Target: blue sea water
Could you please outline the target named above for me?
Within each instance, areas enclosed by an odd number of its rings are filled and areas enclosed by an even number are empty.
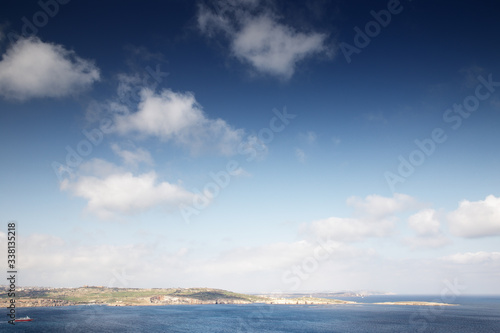
[[[267,305],[263,304],[241,305],[196,305],[119,307],[97,306],[82,306],[47,308],[17,308],[17,316],[29,315],[35,321],[24,323],[18,323],[14,326],[3,320],[0,324],[0,332],[130,332],[217,332],[224,333],[247,332],[287,332],[291,333],[360,332],[500,332],[500,297],[459,297],[453,302],[461,305],[452,307],[434,307],[387,305],[376,305],[370,303],[379,302],[408,300],[427,301],[440,300],[431,296],[373,296],[362,298],[346,298],[362,303],[355,305]]]

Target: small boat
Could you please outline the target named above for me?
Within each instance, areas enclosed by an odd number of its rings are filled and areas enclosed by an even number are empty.
[[[22,318],[15,319],[15,322],[27,322],[32,321],[34,320],[29,317],[27,315],[26,317],[22,317]]]

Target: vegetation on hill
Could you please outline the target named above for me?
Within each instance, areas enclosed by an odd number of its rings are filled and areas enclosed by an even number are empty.
[[[242,294],[232,292],[218,289],[204,288],[170,288],[166,289],[156,288],[145,289],[133,288],[123,288],[89,287],[88,286],[77,288],[23,288],[15,292],[18,303],[48,300],[52,300],[63,301],[62,305],[95,304],[112,304],[121,303],[131,305],[140,305],[159,304],[163,303],[170,304],[194,304],[217,303],[246,303],[265,302],[269,300],[267,297]],[[4,288],[0,292],[0,301],[4,302],[8,301],[8,290]]]

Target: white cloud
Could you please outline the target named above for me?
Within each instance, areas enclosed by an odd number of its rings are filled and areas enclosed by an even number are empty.
[[[116,130],[123,135],[133,133],[144,136],[154,136],[166,141],[172,140],[181,145],[187,147],[194,153],[199,153],[203,151],[215,151],[224,155],[230,155],[235,153],[238,146],[241,142],[244,133],[243,129],[234,129],[222,119],[208,119],[192,93],[178,93],[167,89],[158,94],[144,87],[140,94],[140,100],[137,112],[130,112],[127,107],[119,104],[112,105],[112,109],[117,111],[115,118]]]
[[[408,226],[416,233],[416,237],[410,237],[403,240],[405,244],[414,249],[421,248],[437,248],[442,247],[450,243],[450,241],[444,234],[441,227],[441,223],[438,217],[438,213],[433,209],[424,209],[412,215],[408,219]]]
[[[78,93],[87,88],[100,78],[99,70],[92,62],[78,57],[73,51],[69,51],[60,45],[45,43],[36,38],[19,40],[8,49],[0,62],[0,94],[8,99],[21,100],[44,97],[61,97]]]
[[[106,177],[110,175],[124,172],[123,168],[119,167],[114,164],[104,160],[95,158],[97,159],[92,159],[86,163],[82,163],[79,167],[78,171],[78,175],[92,175],[98,177]],[[73,179],[75,178],[70,178]]]
[[[300,163],[305,163],[306,159],[306,155],[304,151],[302,149],[298,148],[296,148],[295,153],[296,156]]]
[[[354,208],[354,218],[348,218],[332,217],[316,221],[303,226],[303,231],[312,235],[316,238],[330,237],[335,240],[348,242],[359,241],[368,237],[384,237],[390,235],[393,231],[397,220],[396,213],[412,209],[417,205],[416,200],[410,196],[396,193],[392,198],[375,195],[370,195],[363,199],[358,197],[351,197],[347,199],[347,204]]]
[[[136,148],[134,151],[122,149],[118,144],[112,144],[111,147],[114,153],[121,157],[124,163],[133,167],[137,167],[138,163],[144,163],[150,165],[154,164],[152,158],[149,152],[141,148]]]
[[[477,252],[458,253],[448,256],[441,258],[443,260],[457,264],[483,264],[492,263],[500,265],[500,252],[490,252],[481,251]]]
[[[424,209],[409,217],[408,222],[409,226],[415,231],[418,236],[433,236],[437,235],[441,233],[441,224],[438,218],[435,210],[431,209]]]
[[[23,250],[23,259],[18,265],[23,271],[23,284],[28,285],[65,287],[76,287],[86,285],[101,285],[111,287],[131,287],[140,285],[144,283],[164,283],[166,277],[170,274],[169,270],[176,269],[183,266],[183,260],[186,254],[184,250],[172,253],[164,251],[159,251],[157,243],[121,245],[102,244],[96,245],[82,245],[82,239],[80,234],[77,241],[66,240],[56,236],[44,234],[31,234],[19,239],[19,245]],[[0,239],[0,245],[6,246],[6,242]],[[181,276],[176,282],[183,281]]]
[[[323,44],[326,35],[317,33],[306,34],[296,32],[293,28],[279,24],[266,15],[249,20],[237,34],[232,42],[232,51],[237,58],[241,60],[249,63],[256,69],[261,72],[289,79],[293,74],[297,62],[312,54],[321,52],[324,48]]]
[[[494,236],[500,236],[500,198],[490,195],[483,200],[473,202],[466,200],[461,201],[457,210],[449,213],[447,217],[450,231],[455,235],[468,238]]]
[[[313,131],[308,131],[304,133],[299,133],[299,138],[302,143],[305,143],[310,145],[316,142],[317,138],[317,134]]]
[[[419,204],[415,199],[408,195],[395,193],[392,198],[375,195],[370,195],[363,199],[358,197],[351,197],[347,199],[347,204],[355,209],[356,213],[363,216],[369,216],[376,219],[391,215],[398,212],[416,208]]]
[[[248,248],[240,247],[224,253],[199,267],[193,267],[193,271],[211,271],[218,274],[247,273],[278,269],[283,268],[289,265],[309,251],[310,244],[305,241],[300,241],[293,243],[277,243],[256,247]]]
[[[24,254],[20,267],[23,271],[23,285],[65,286],[100,285],[115,287],[185,287],[204,286],[239,291],[259,292],[280,290],[284,291],[331,290],[352,290],[367,289],[402,293],[410,291],[421,293],[444,289],[443,281],[455,276],[460,276],[459,285],[466,286],[469,293],[498,291],[498,269],[500,265],[500,252],[479,252],[457,253],[446,257],[422,259],[391,259],[383,257],[371,248],[359,247],[335,241],[318,242],[314,240],[302,240],[291,242],[277,242],[248,247],[238,245],[221,252],[213,252],[202,243],[190,242],[189,248],[182,244],[165,247],[164,235],[159,234],[147,239],[141,238],[143,243],[133,241],[125,245],[117,244],[95,244],[89,241],[94,235],[86,235],[89,239],[84,239],[79,232],[76,241],[46,234],[33,234],[22,237],[19,244]],[[0,231],[0,247],[5,247],[7,241],[4,233]],[[418,281],[414,280],[415,272],[420,272]]]
[[[214,2],[216,12],[201,4],[198,13],[198,25],[201,31],[211,37],[220,30],[229,38],[232,54],[242,62],[249,64],[259,72],[276,76],[281,78],[288,79],[293,75],[297,63],[309,56],[326,51],[325,43],[326,34],[312,32],[308,33],[298,32],[292,27],[279,23],[270,9],[260,6],[260,1],[244,1],[222,0]]]
[[[372,251],[354,248],[340,243],[330,242],[322,244],[305,241],[271,243],[254,247],[236,247],[224,252],[207,254],[205,249],[188,249],[181,247],[167,251],[157,239],[146,243],[133,243],[126,245],[117,245],[105,244],[89,245],[79,236],[76,242],[45,234],[31,234],[22,238],[19,245],[23,250],[25,260],[22,260],[23,280],[26,285],[64,286],[101,285],[112,287],[190,287],[198,286],[217,287],[237,291],[243,289],[254,291],[270,290],[271,286],[287,289],[292,286],[282,279],[284,272],[290,271],[296,280],[296,268],[302,271],[299,276],[303,278],[301,287],[314,282],[314,278],[320,275],[320,270],[334,264],[335,268],[350,263],[354,258],[364,260],[373,255]],[[6,242],[0,231],[0,245],[6,246]]]
[[[258,7],[261,1],[259,0],[216,0],[211,1],[213,10],[203,4],[199,4],[197,19],[199,29],[204,33],[210,36],[216,34],[219,30],[224,32],[229,35],[234,33],[236,21],[240,21],[244,18],[251,15]]]
[[[300,240],[292,243],[283,242],[273,243],[256,247],[244,247],[234,248],[229,251],[224,252],[215,258],[191,269],[195,272],[211,272],[218,275],[255,273],[269,271],[282,271],[290,268],[294,265],[300,263],[307,258],[313,258],[317,261],[343,260],[368,254],[366,250],[361,250],[353,248],[340,242],[330,241],[323,243],[312,242],[304,240]]]
[[[394,221],[391,219],[375,220],[365,219],[347,218],[332,217],[312,222],[307,228],[315,237],[330,237],[335,240],[348,242],[359,241],[368,237],[383,237],[389,235],[394,228]]]
[[[173,184],[159,180],[157,174],[153,171],[137,175],[114,166],[107,162],[100,160],[93,160],[81,166],[80,171],[86,171],[91,173],[83,172],[71,179],[66,179],[61,182],[61,190],[66,190],[77,196],[87,200],[87,210],[103,219],[109,219],[121,214],[134,214],[158,206],[168,209],[173,209],[183,204],[191,204],[197,195],[186,190],[179,185]],[[99,167],[105,165],[107,173],[102,172]],[[93,173],[94,170],[99,170],[98,173]]]
[[[240,143],[238,147],[238,152],[243,155],[250,154],[246,161],[250,161],[256,158],[258,159],[262,159],[268,154],[269,150],[268,146],[261,140],[260,140],[258,136],[253,134],[247,136],[245,140]]]
[[[243,168],[241,167],[239,167],[231,173],[233,175],[237,177],[250,177],[251,175],[250,173]]]

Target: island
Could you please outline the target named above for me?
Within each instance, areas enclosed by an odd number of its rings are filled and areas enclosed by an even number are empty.
[[[206,288],[115,288],[100,286],[85,286],[77,288],[54,288],[32,287],[18,288],[15,293],[15,301],[16,307],[46,307],[88,305],[125,306],[144,306],[177,305],[226,304],[253,304],[257,303],[283,305],[335,305],[362,304],[357,302],[343,300],[301,295],[286,294],[258,295],[242,294],[220,289]],[[428,302],[388,302],[375,304],[396,305],[427,305],[438,306],[451,304]],[[0,306],[8,307],[12,298],[8,296],[8,288],[1,286],[0,291]]]
[[[421,306],[455,306],[459,304],[452,304],[436,302],[432,302],[414,301],[399,301],[397,302],[382,302],[374,303],[372,304],[385,305],[402,305]]]
[[[160,305],[185,305],[208,304],[251,304],[255,303],[276,304],[354,304],[355,302],[324,298],[308,297],[289,298],[242,294],[219,289],[205,288],[150,288],[146,289],[138,288],[111,288],[100,286],[85,286],[78,288],[41,288],[37,287],[21,288],[16,291],[16,307],[38,307],[84,305],[131,306]],[[7,289],[0,289],[0,306],[7,306],[10,300]]]

